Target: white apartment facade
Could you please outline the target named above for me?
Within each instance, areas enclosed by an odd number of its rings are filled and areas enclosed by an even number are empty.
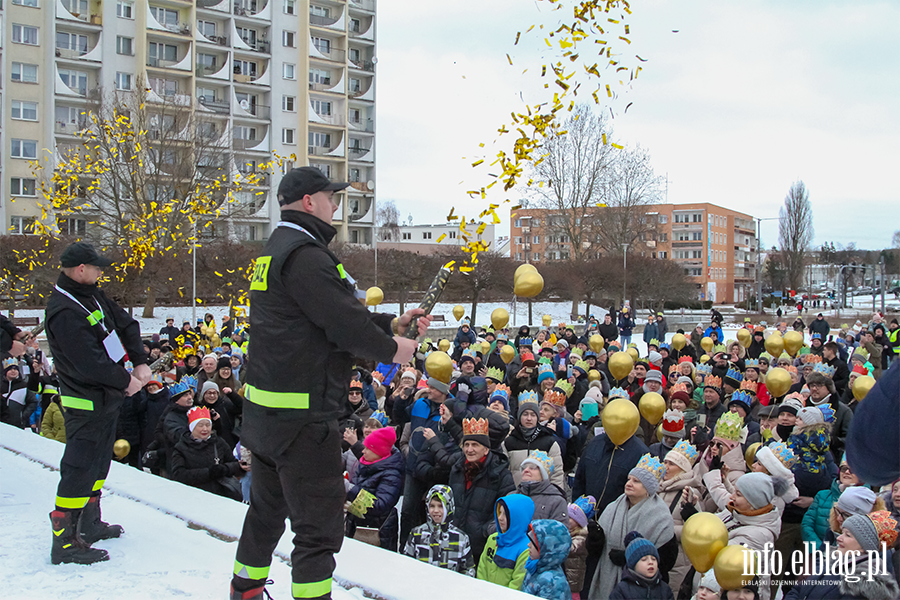
[[[38,160],[52,168],[58,148],[79,142],[76,132],[83,127],[86,113],[108,94],[127,95],[144,80],[148,102],[175,102],[203,116],[227,141],[232,176],[255,171],[275,155],[297,158],[284,166],[314,165],[334,179],[353,182],[341,198],[334,222],[340,241],[372,245],[375,208],[375,0],[17,0],[2,0],[0,7],[0,138],[3,150],[0,159],[0,234],[29,234],[40,215],[38,188],[29,161]],[[264,240],[278,219],[277,188],[283,172],[261,177],[260,185],[243,192],[237,204],[251,207],[237,215],[224,215],[211,231],[240,240]],[[83,219],[57,223],[65,233],[84,234],[88,227]]]

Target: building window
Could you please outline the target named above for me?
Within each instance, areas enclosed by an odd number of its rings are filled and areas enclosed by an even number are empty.
[[[176,10],[168,9],[160,7],[150,6],[150,11],[153,16],[161,25],[175,27],[178,23],[178,11]]]
[[[134,56],[133,43],[133,38],[129,37],[121,36],[117,36],[116,43],[116,48],[117,54],[129,56]]]
[[[295,47],[295,32],[285,30],[282,32],[283,36],[283,46],[286,47],[291,47],[291,48]]]
[[[117,17],[125,19],[133,19],[133,2],[127,1],[118,1],[117,4]]]
[[[238,27],[237,30],[238,34],[245,43],[251,47],[256,48],[257,44],[257,31],[253,29]]]
[[[533,243],[535,244],[539,244],[540,242],[540,236],[536,235],[534,236],[533,237]]]
[[[318,115],[323,116],[332,116],[332,102],[328,101],[312,100],[312,105],[314,110]],[[354,140],[357,144],[358,147],[358,140]]]
[[[38,8],[38,0],[13,0],[13,4],[15,5]]]
[[[515,219],[515,227],[519,228],[520,226],[521,228],[521,222],[519,218]]]
[[[296,15],[296,0],[284,0],[283,5],[283,13],[291,15]]]
[[[284,144],[295,145],[295,129],[291,128],[282,128],[282,143]]]
[[[691,239],[695,241],[702,241],[702,231],[694,231],[696,232],[692,232],[692,236]]]
[[[349,28],[350,31],[356,33],[361,33],[361,23],[360,19],[351,18]]]
[[[66,218],[61,218],[57,220],[57,225],[62,235],[66,235],[75,236],[75,235],[82,236],[86,234],[86,221],[82,219]]]
[[[450,239],[456,239],[457,237],[457,231],[451,231],[449,234]]]
[[[411,233],[405,232],[403,233],[402,234],[402,239],[405,240],[411,240]]]
[[[233,130],[234,132],[234,136],[236,139],[251,140],[256,140],[256,127],[239,126],[235,126]]]
[[[361,80],[357,78],[350,78],[350,92],[361,92]]]
[[[87,14],[88,10],[88,0],[62,0],[63,7],[74,15],[78,16]]]
[[[36,121],[38,120],[37,115],[38,103],[34,102],[20,101],[13,100],[12,105],[12,119],[17,120]]]
[[[132,75],[129,73],[121,72],[117,72],[115,80],[116,90],[132,90]]]
[[[330,140],[330,134],[315,132],[310,131],[308,135],[309,146],[314,147],[330,148],[331,145]]]
[[[58,73],[63,82],[71,89],[82,95],[87,95],[87,73],[79,71],[67,69],[59,69]]]
[[[360,55],[361,57],[360,50],[356,48],[351,48],[349,51],[349,61],[358,65],[361,62]]]
[[[309,74],[309,83],[314,84],[330,85],[330,72],[320,69],[310,69]]]
[[[328,7],[324,7],[315,5],[310,5],[309,9],[311,15],[320,17],[329,18],[330,16],[330,10]]]
[[[283,63],[283,78],[287,80],[294,80],[296,77],[295,73],[296,67],[294,64],[288,63]]]
[[[662,242],[667,242],[668,240],[668,234],[666,233],[660,233],[659,236],[659,241]]]
[[[13,81],[29,83],[38,83],[38,67],[37,65],[14,62],[12,64],[12,69],[11,80]]]
[[[216,37],[216,32],[217,30],[216,23],[212,21],[208,21],[198,20],[197,24],[198,30],[204,37],[211,40]]]
[[[660,252],[659,253],[659,258],[662,259],[667,259],[667,253],[666,251],[662,251]]]
[[[667,215],[659,215],[659,223],[661,224],[665,224],[668,222],[668,218]]]
[[[16,43],[31,45],[38,45],[38,28],[36,27],[18,24],[13,24],[12,29],[12,41]]]
[[[242,60],[233,60],[233,73],[236,75],[242,75],[252,77],[256,77],[258,70],[257,62]]]
[[[57,31],[55,41],[57,49],[64,50],[70,50],[75,52],[79,55],[83,55],[87,53],[88,49],[88,36],[65,32]]]
[[[167,61],[173,63],[177,62],[178,49],[175,45],[151,42],[149,45],[149,50],[150,66],[159,66],[159,61]]]
[[[32,197],[36,196],[36,179],[32,178],[23,178],[11,177],[10,192],[13,196],[28,196]]]
[[[33,234],[35,229],[36,219],[35,217],[22,217],[14,216],[10,218],[10,233],[17,234]]]
[[[36,159],[37,157],[37,140],[16,139],[12,139],[11,144],[11,155],[13,158]]]
[[[295,112],[295,96],[283,95],[282,100],[282,107],[283,111],[290,112]]]
[[[702,213],[696,213],[692,215],[692,221],[696,223],[702,222]]]
[[[331,41],[327,38],[323,38],[313,37],[312,39],[314,47],[321,53],[326,54],[330,54]]]

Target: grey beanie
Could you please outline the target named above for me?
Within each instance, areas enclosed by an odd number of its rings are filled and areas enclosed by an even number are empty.
[[[863,551],[875,551],[879,550],[881,545],[875,525],[871,519],[865,514],[856,514],[846,519],[843,523],[843,527],[849,530],[860,545]]]
[[[433,377],[429,377],[427,381],[427,386],[437,390],[445,394],[445,395],[449,395],[450,389],[449,385]]]
[[[837,502],[836,507],[844,511],[856,515],[865,515],[872,512],[874,503],[876,502],[876,494],[871,490],[863,485],[850,487],[844,490]]]
[[[634,477],[641,481],[649,496],[654,496],[657,492],[660,486],[660,482],[656,475],[646,469],[635,467],[629,472],[629,475]]]
[[[649,370],[646,374],[645,378],[645,382],[651,381],[655,381],[661,384],[662,382],[662,372],[655,370]]]
[[[648,362],[655,366],[661,366],[662,362],[662,357],[660,353],[655,351],[650,351],[648,354]]]
[[[746,499],[754,510],[760,509],[771,503],[775,494],[772,478],[764,473],[752,472],[741,476],[735,481],[735,486]]]
[[[694,383],[689,377],[685,376],[681,376],[677,379],[676,384],[682,383],[680,384],[690,385],[692,388],[694,385]]]
[[[520,421],[523,414],[525,410],[532,410],[536,415],[540,416],[540,406],[538,402],[533,400],[523,400],[520,394],[519,403],[517,416],[517,420]]]
[[[205,396],[206,392],[210,390],[215,390],[218,394],[220,391],[219,386],[212,381],[208,380],[202,385],[200,397],[201,399]]]

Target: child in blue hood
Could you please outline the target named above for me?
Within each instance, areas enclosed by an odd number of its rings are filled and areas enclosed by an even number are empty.
[[[530,558],[526,566],[527,574],[522,588],[523,592],[548,600],[571,600],[572,593],[562,566],[569,553],[572,542],[568,527],[556,520],[537,520],[532,523],[528,531],[529,551]]]
[[[477,568],[477,578],[517,590],[521,590],[526,574],[526,564],[529,559],[528,541],[527,532],[536,507],[530,497],[518,494],[511,494],[497,500],[495,507],[495,520],[497,532],[489,536]]]

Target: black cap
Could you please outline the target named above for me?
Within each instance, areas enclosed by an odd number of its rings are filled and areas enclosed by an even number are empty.
[[[299,200],[308,195],[323,191],[338,191],[347,188],[351,183],[331,182],[319,169],[309,166],[291,169],[282,179],[278,188],[278,200],[280,205],[287,205]]]
[[[113,265],[113,261],[98,254],[96,250],[92,245],[85,242],[75,242],[66,248],[63,252],[60,259],[61,266],[64,268],[76,267],[82,264],[87,264],[102,267],[109,267]]]

